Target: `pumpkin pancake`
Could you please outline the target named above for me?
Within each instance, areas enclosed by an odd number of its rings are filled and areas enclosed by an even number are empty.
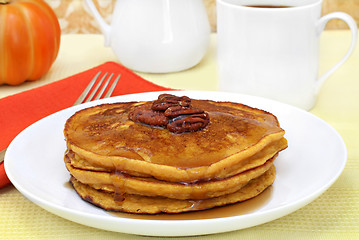
[[[114,173],[91,171],[74,168],[71,164],[69,157],[65,156],[66,167],[74,178],[80,182],[89,185],[94,188],[104,190],[110,192],[114,192],[147,196],[158,196],[179,199],[201,199],[217,197],[237,191],[245,185],[251,180],[258,177],[268,170],[273,165],[274,157],[262,165],[225,179],[212,181],[198,182],[192,184],[184,183],[179,183],[162,181],[152,178],[135,177],[127,174],[114,172]]]
[[[259,177],[252,180],[246,185],[237,191],[233,193],[212,198],[196,200],[182,200],[160,197],[147,197],[130,194],[125,194],[121,200],[117,201],[114,193],[98,190],[91,187],[78,181],[73,177],[71,177],[70,181],[78,194],[82,199],[104,209],[111,211],[118,211],[131,213],[146,214],[171,213],[178,213],[203,210],[235,203],[244,201],[253,198],[261,193],[274,182],[275,176],[275,168],[273,165],[271,168]]]
[[[74,114],[66,123],[64,133],[69,151],[73,151],[78,157],[92,166],[124,172],[130,172],[142,176],[150,176],[160,180],[175,182],[193,182],[219,178],[225,178],[238,173],[237,169],[245,165],[249,158],[257,154],[270,145],[281,140],[281,144],[277,145],[273,155],[287,147],[284,137],[284,130],[280,128],[277,118],[268,112],[237,103],[227,102],[217,102],[206,100],[192,100],[193,107],[207,111],[210,120],[208,126],[198,131],[181,134],[174,134],[166,129],[159,127],[153,127],[130,120],[128,115],[137,107],[150,108],[154,101],[146,102],[134,102],[106,104],[84,109]]]
[[[280,151],[287,147],[287,142],[285,138],[281,138],[281,139],[272,143],[267,146],[260,152],[244,160],[238,164],[230,167],[232,168],[227,167],[227,173],[229,172],[233,173],[229,175],[235,175],[246,170],[254,168],[263,164],[269,159],[276,155]],[[69,160],[74,168],[85,170],[112,172],[116,171],[116,167],[110,167],[106,168],[92,165],[84,159],[77,154],[70,150],[67,154]],[[127,173],[134,176],[147,177],[151,177],[150,175],[131,171],[127,171]],[[219,173],[216,176],[216,178],[225,178],[226,175]]]

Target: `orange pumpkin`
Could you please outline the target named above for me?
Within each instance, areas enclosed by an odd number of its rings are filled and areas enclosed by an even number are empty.
[[[36,80],[47,73],[57,56],[59,49],[61,32],[58,20],[51,7],[42,0],[0,0],[0,84],[17,85],[27,80],[31,81]]]

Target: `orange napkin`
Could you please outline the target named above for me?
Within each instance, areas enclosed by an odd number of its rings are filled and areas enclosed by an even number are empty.
[[[156,85],[142,78],[123,66],[113,62],[107,62],[103,64],[86,71],[56,82],[34,89],[0,99],[0,150],[8,146],[14,137],[31,124],[49,115],[58,111],[72,106],[76,100],[96,73],[102,71],[100,78],[105,72],[114,73],[113,79],[120,73],[121,77],[113,93],[113,96],[135,93],[155,91],[171,90],[171,89]],[[7,177],[2,163],[0,166],[0,188],[10,183]]]

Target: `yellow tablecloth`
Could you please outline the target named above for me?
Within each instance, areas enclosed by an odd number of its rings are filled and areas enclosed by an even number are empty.
[[[206,236],[188,237],[188,239],[308,239],[359,239],[359,72],[359,45],[355,52],[347,62],[327,80],[321,92],[316,106],[311,112],[331,124],[342,136],[347,146],[348,152],[348,161],[344,171],[334,185],[317,199],[305,207],[289,215],[262,225],[237,231]],[[110,232],[87,227],[61,218],[44,210],[23,197],[12,185],[0,190],[0,239],[130,239],[137,240],[154,238]],[[59,56],[49,72],[41,80],[34,82],[29,82],[19,86],[0,86],[0,98],[58,80],[108,61],[117,61],[111,49],[103,47],[103,37],[99,35],[63,35]],[[164,74],[139,74],[152,82],[169,87],[187,90],[217,90],[216,50],[216,36],[212,35],[210,51],[199,65],[189,70],[178,73]],[[321,40],[321,57],[320,72],[322,73],[339,60],[343,56],[350,43],[350,31],[324,31]]]

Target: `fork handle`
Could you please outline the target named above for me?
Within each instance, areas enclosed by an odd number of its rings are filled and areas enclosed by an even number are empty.
[[[4,162],[3,162],[5,154],[7,148],[3,149],[0,153],[0,188],[1,188],[11,183],[10,182],[10,181],[6,174],[4,166]]]
[[[3,149],[0,153],[0,164],[4,161],[5,153],[7,149],[6,147],[5,149]]]

